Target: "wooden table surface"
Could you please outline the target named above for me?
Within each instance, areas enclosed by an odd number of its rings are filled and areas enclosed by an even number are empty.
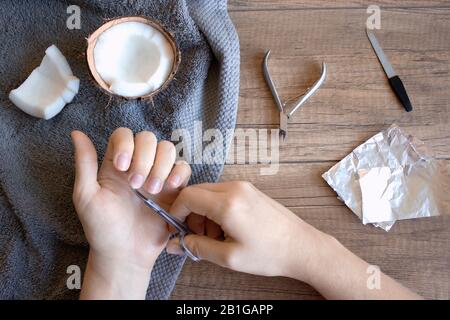
[[[450,299],[450,216],[397,222],[390,232],[363,225],[337,198],[321,177],[323,173],[365,140],[393,123],[398,124],[430,145],[439,159],[443,159],[450,166],[450,0],[381,0],[376,3],[381,6],[381,29],[375,33],[395,69],[403,79],[415,109],[410,113],[405,112],[390,89],[386,77],[365,35],[366,9],[373,1],[341,0],[337,1],[309,0],[229,0],[229,11],[240,38],[241,52],[241,74],[238,128],[277,128],[278,118],[275,105],[263,79],[260,65],[266,49],[272,49],[270,69],[282,97],[292,97],[304,91],[319,75],[321,62],[326,61],[329,69],[326,83],[289,124],[289,139],[280,149],[280,168],[277,175],[261,176],[259,169],[267,165],[230,165],[225,168],[222,180],[248,180],[314,226],[333,235],[354,252],[426,298]],[[321,299],[320,294],[306,284],[284,278],[267,278],[237,273],[203,262],[195,264],[188,261],[179,277],[172,299]]]

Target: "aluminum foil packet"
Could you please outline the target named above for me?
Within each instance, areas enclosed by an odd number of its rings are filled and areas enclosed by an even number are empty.
[[[431,150],[420,140],[402,131],[397,125],[393,124],[390,128],[377,134],[355,149],[342,160],[326,172],[322,176],[335,191],[339,197],[361,220],[363,224],[372,224],[385,230],[389,231],[397,220],[410,219],[435,216],[449,213],[449,193],[447,166],[445,162],[435,159]]]

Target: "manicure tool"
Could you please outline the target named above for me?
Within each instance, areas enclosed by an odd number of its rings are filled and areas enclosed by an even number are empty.
[[[270,74],[268,67],[268,62],[270,54],[270,50],[268,50],[264,56],[263,65],[263,72],[265,80],[271,92],[276,104],[279,111],[279,130],[280,128],[279,134],[282,139],[285,140],[287,136],[287,127],[288,121],[301,106],[319,89],[324,82],[326,77],[327,71],[326,63],[322,63],[322,70],[320,78],[314,83],[312,87],[308,88],[306,92],[299,96],[293,99],[291,99],[283,103],[278,93]]]
[[[366,32],[370,42],[388,78],[391,87],[398,98],[407,112],[413,111],[413,108],[405,88],[400,78],[396,73],[384,53],[381,47],[374,34],[370,30],[366,28]]]
[[[170,225],[175,228],[178,232],[179,237],[180,245],[184,252],[189,258],[195,262],[200,261],[200,259],[187,248],[185,244],[184,238],[186,235],[191,233],[188,227],[183,223],[174,217],[152,200],[147,198],[139,191],[134,189],[135,194],[149,207],[158,215],[166,221]]]

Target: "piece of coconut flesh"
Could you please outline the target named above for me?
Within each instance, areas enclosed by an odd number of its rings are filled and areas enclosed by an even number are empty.
[[[46,54],[41,63],[19,87],[11,91],[8,98],[19,108],[26,113],[39,118],[50,119],[59,113],[67,103],[70,103],[78,92],[79,88],[79,79],[74,76],[70,67],[65,57],[55,45],[51,45],[45,52]]]
[[[144,23],[131,21],[117,24],[104,31],[98,38],[94,48],[94,62],[96,71],[108,86],[110,91],[115,94],[128,98],[135,98],[144,96],[160,88],[170,76],[174,61],[174,51],[168,40],[160,31],[149,25]]]

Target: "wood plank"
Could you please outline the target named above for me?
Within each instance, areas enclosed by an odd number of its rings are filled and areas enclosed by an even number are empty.
[[[342,202],[338,200],[335,193],[320,176],[334,164],[334,162],[323,163],[281,164],[277,175],[261,175],[261,168],[267,167],[264,165],[240,165],[226,166],[220,181],[235,181],[239,180],[250,181],[259,189],[270,197],[273,198],[288,208],[325,206],[340,207],[345,206]]]
[[[179,278],[176,286],[171,296],[171,299],[219,299],[223,300],[238,299],[254,299],[258,300],[263,299],[306,299],[323,299],[314,289],[303,283],[285,278],[265,278],[231,271],[212,264],[207,262],[195,263],[187,261]]]
[[[261,166],[247,165],[239,166],[235,165],[226,167],[222,180],[227,181],[239,179],[250,180],[264,192],[289,208],[300,217],[317,228],[334,236],[351,250],[369,262],[380,266],[383,271],[425,297],[430,298],[448,299],[450,292],[449,272],[450,264],[448,257],[450,245],[450,216],[419,219],[398,222],[389,233],[371,226],[365,226],[337,199],[335,194],[319,176],[327,168],[329,164],[285,164],[280,167],[279,175],[273,176],[262,176],[257,173]],[[188,262],[182,272],[172,298],[207,299],[213,297],[224,299],[319,299],[320,295],[307,285],[296,281],[282,278],[265,278],[237,273],[206,263],[195,264]],[[446,164],[450,170],[450,160]]]
[[[228,6],[230,11],[266,10],[305,10],[322,9],[326,8],[333,9],[339,8],[340,9],[366,8],[370,5],[376,4],[383,8],[411,8],[434,7],[448,7],[448,1],[444,0],[402,0],[401,2],[397,0],[381,0],[374,2],[370,0],[336,0],[332,1],[328,0],[229,0],[229,4]]]
[[[310,124],[289,124],[287,141],[280,142],[279,155],[279,163],[286,163],[312,161],[339,161],[352,151],[355,148],[377,133],[391,126],[387,124],[361,125],[354,124],[340,125]],[[450,127],[448,123],[423,125],[412,125],[406,122],[396,121],[406,133],[411,134],[425,142],[433,151],[437,158],[442,159],[450,159]],[[248,164],[249,160],[248,151],[257,157],[259,151],[265,154],[270,155],[268,148],[264,148],[265,144],[264,140],[260,139],[256,133],[267,134],[271,137],[270,131],[266,131],[268,127],[276,130],[277,126],[270,125],[266,126],[257,125],[253,125],[248,127],[242,127],[243,132],[247,135],[247,143],[244,145],[235,139],[235,154],[229,154],[228,163],[237,163],[238,155],[243,157],[245,154]],[[258,157],[257,160],[262,160],[262,157]],[[261,145],[260,149],[257,148]]]
[[[448,103],[450,79],[448,72],[450,57],[450,52],[442,53],[390,54],[391,60],[404,81],[414,107],[414,112],[406,113],[391,90],[380,65],[371,51],[367,50],[367,55],[356,54],[352,55],[287,58],[277,56],[277,50],[272,53],[271,70],[281,96],[285,100],[292,98],[304,92],[319,76],[320,60],[326,61],[328,68],[328,79],[324,85],[289,122],[295,124],[312,123],[335,124],[382,124],[396,122],[414,124],[448,123],[450,107]],[[244,125],[253,124],[278,124],[278,112],[261,73],[262,49],[259,55],[242,56],[242,62],[245,67],[242,71],[238,124]]]
[[[321,176],[325,172],[335,164],[334,162],[327,162],[323,163],[300,163],[280,164],[279,170],[276,175],[260,175],[260,169],[266,165],[226,165],[220,181],[250,181],[256,187],[267,195],[289,208],[318,207],[346,207],[343,203],[337,199],[337,195],[329,186]],[[450,160],[442,160],[446,164],[448,179],[450,180]],[[352,211],[348,211],[350,215]]]

